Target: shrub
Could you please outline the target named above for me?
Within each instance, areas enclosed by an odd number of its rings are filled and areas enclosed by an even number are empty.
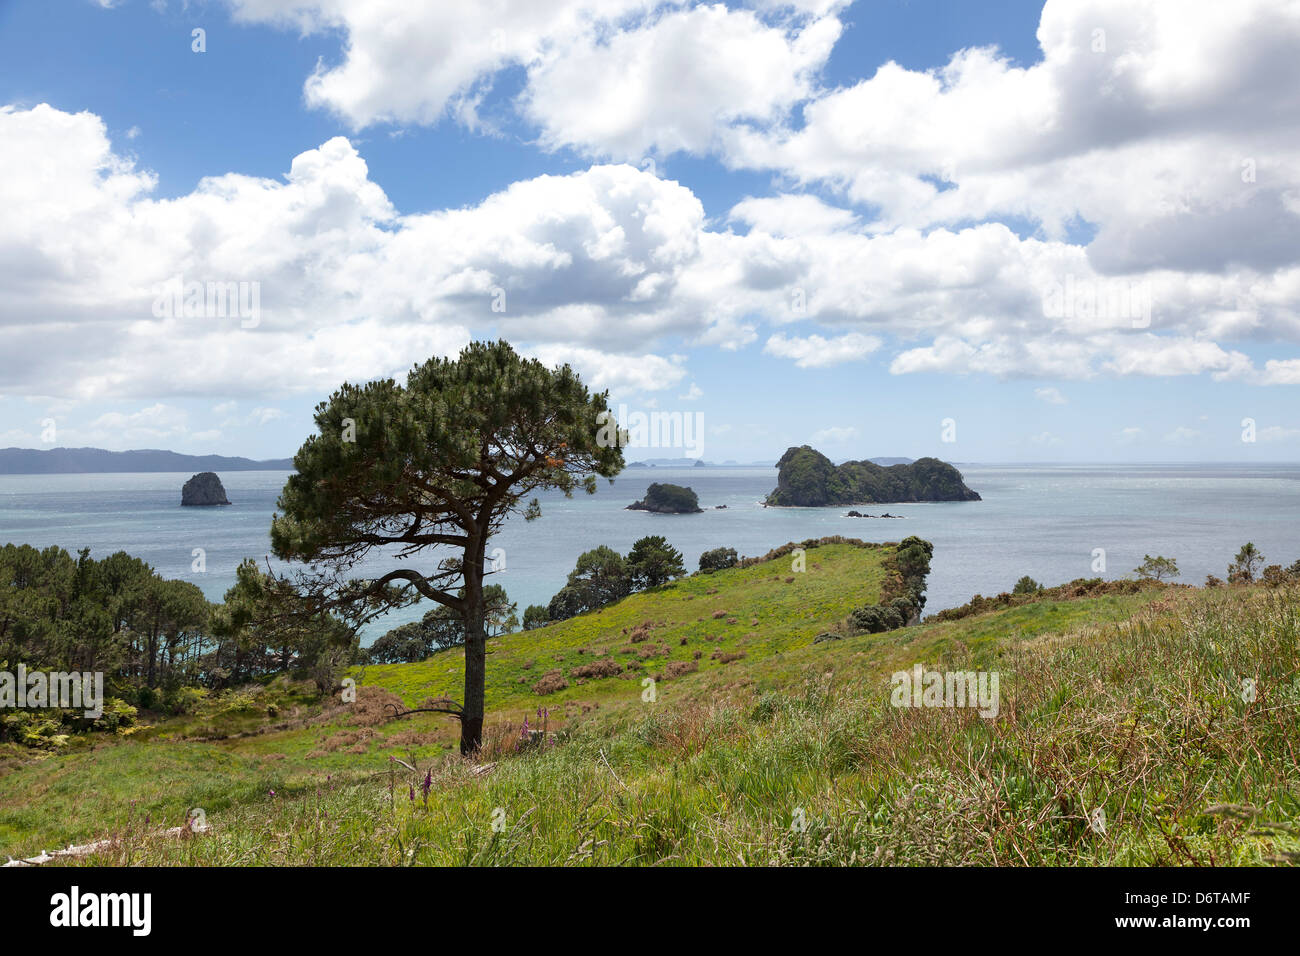
[[[916,536],[909,536],[899,543],[895,552],[887,559],[886,568],[890,572],[881,596],[881,603],[889,603],[894,597],[903,596],[908,598],[918,616],[926,604],[925,591],[933,549],[933,544]]]
[[[529,605],[524,612],[522,624],[523,631],[532,630],[543,626],[550,623],[550,616],[547,607],[542,605]]]
[[[1020,578],[1015,584],[1011,593],[1015,595],[1030,594],[1035,594],[1043,591],[1043,585],[1027,575]]]
[[[1283,586],[1289,582],[1290,577],[1284,569],[1279,565],[1270,565],[1265,568],[1261,577],[1263,584],[1270,587],[1278,587]]]
[[[850,615],[849,624],[855,631],[877,633],[884,631],[882,609],[877,605],[870,605],[855,609]]]
[[[737,566],[738,558],[735,548],[720,547],[703,552],[699,560],[699,570],[705,573],[709,573]]]
[[[698,664],[693,661],[676,661],[668,663],[664,668],[663,677],[665,679],[675,678],[684,674],[698,671]]]
[[[110,697],[103,703],[103,713],[94,723],[95,729],[111,732],[121,732],[127,730],[134,722],[138,713],[137,708],[116,697]]]
[[[557,668],[549,671],[532,686],[532,691],[538,695],[545,695],[564,690],[570,685]]]
[[[17,709],[0,717],[0,740],[11,740],[26,747],[49,750],[59,749],[67,745],[70,736],[62,724],[61,715],[57,712],[38,710]]]
[[[185,686],[178,688],[168,694],[165,701],[166,708],[174,715],[186,714],[195,712],[207,697],[209,692],[202,688]]]
[[[905,625],[913,616],[917,610],[909,598],[900,596],[893,599],[889,602],[890,607],[897,611]]]
[[[873,633],[879,633],[899,628],[904,625],[905,621],[899,610],[891,605],[870,605],[856,609],[850,616],[850,624],[857,631]]]
[[[423,622],[411,622],[391,629],[375,641],[367,650],[367,661],[376,664],[409,663],[422,661],[433,655],[429,631],[423,626]]]
[[[578,678],[599,678],[615,676],[622,672],[622,667],[615,661],[609,658],[603,658],[581,666],[571,670],[571,676]]]
[[[710,657],[717,660],[723,665],[742,659],[746,658],[746,652],[742,651],[725,652],[718,648]]]
[[[552,621],[561,621],[575,616],[589,609],[588,597],[578,588],[566,586],[554,595],[547,606],[547,618]]]

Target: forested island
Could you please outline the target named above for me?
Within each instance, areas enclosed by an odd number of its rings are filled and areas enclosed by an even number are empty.
[[[691,488],[668,483],[653,483],[648,486],[644,499],[627,506],[627,510],[641,510],[664,514],[679,514],[700,513],[703,509],[699,506],[698,497]]]
[[[908,464],[879,465],[869,460],[849,461],[837,466],[824,455],[807,445],[789,448],[778,462],[778,487],[766,498],[766,504],[773,506],[817,506],[885,503],[981,500],[980,495],[966,486],[959,471],[950,464],[929,456]]]

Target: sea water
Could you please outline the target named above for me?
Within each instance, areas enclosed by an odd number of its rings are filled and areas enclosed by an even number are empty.
[[[1240,545],[1252,540],[1270,563],[1289,564],[1300,558],[1300,465],[967,465],[959,466],[968,485],[983,496],[980,502],[865,505],[855,509],[874,516],[888,511],[901,519],[847,517],[848,508],[763,508],[762,500],[776,485],[776,469],[769,467],[642,467],[626,469],[612,484],[602,481],[596,494],[541,495],[542,517],[532,523],[512,517],[488,545],[499,569],[489,580],[503,585],[519,607],[546,602],[562,586],[579,553],[604,543],[626,554],[637,537],[658,533],[684,554],[687,569],[695,569],[701,551],[730,546],[743,555],[760,555],[785,542],[835,535],[887,542],[915,534],[935,544],[926,613],[1008,590],[1026,573],[1047,586],[1082,577],[1120,578],[1131,574],[1146,554],[1176,558],[1183,582],[1199,584],[1211,573],[1222,577]],[[0,475],[0,542],[90,550],[97,559],[121,549],[148,562],[163,576],[193,581],[214,602],[234,583],[234,570],[243,558],[269,559],[269,524],[288,472],[222,473],[231,507],[180,507],[180,490],[189,473]],[[671,516],[624,510],[655,481],[688,485],[697,492],[704,513]],[[440,555],[434,550],[400,564],[381,554],[363,566],[363,574],[380,573],[402,565],[432,570]],[[417,618],[432,605],[427,602],[386,616],[367,629],[366,643],[396,624]],[[201,549],[204,571],[195,571],[196,549]]]

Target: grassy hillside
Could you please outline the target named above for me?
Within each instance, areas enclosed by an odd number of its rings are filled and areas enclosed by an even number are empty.
[[[613,606],[535,630],[506,635],[488,644],[487,707],[490,712],[532,712],[540,701],[531,688],[547,671],[560,670],[571,686],[545,696],[541,703],[554,710],[596,694],[640,695],[640,681],[646,676],[662,677],[670,665],[692,661],[701,672],[727,666],[722,657],[739,653],[746,658],[764,658],[810,642],[814,636],[857,607],[877,601],[884,578],[883,561],[892,550],[886,546],[859,547],[847,543],[826,545],[807,551],[806,570],[796,573],[788,556],[747,567],[694,575],[647,593],[637,593]],[[378,685],[397,693],[407,704],[443,696],[459,699],[463,672],[463,651],[440,653],[424,663],[370,666],[358,675],[364,684]],[[606,658],[624,668],[618,678],[573,678],[572,671]],[[636,688],[609,686],[614,680],[633,680]]]
[[[489,703],[496,730],[479,765],[449,753],[454,730],[448,718],[417,714],[392,722],[388,708],[456,692],[458,664],[449,654],[422,664],[367,668],[357,705],[313,705],[271,687],[230,708],[83,751],[9,766],[0,780],[0,844],[12,855],[110,834],[114,843],[92,863],[230,864],[693,863],[1266,864],[1294,861],[1300,792],[1300,687],[1297,683],[1300,593],[1292,588],[1152,589],[1069,599],[1056,596],[958,620],[813,644],[811,638],[878,594],[889,549],[833,545],[809,551],[807,573],[791,575],[789,558],[685,581],[584,617],[496,642],[489,660]],[[942,670],[998,670],[1001,712],[992,720],[965,709],[891,707],[889,674],[918,662]],[[204,807],[212,833],[183,839],[152,838],[157,828],[180,823],[188,807]],[[522,742],[519,723],[543,704],[551,711],[547,741]],[[572,672],[595,659],[640,664],[617,676],[580,680]],[[641,677],[665,672],[675,662],[699,667],[658,684],[656,701],[643,700]],[[569,687],[543,696],[531,689],[547,671],[559,671]],[[1242,678],[1256,680],[1254,700],[1242,695]]]
[[[391,767],[390,754],[422,766],[456,749],[459,726],[446,715],[416,714],[392,721],[392,714],[436,697],[460,698],[464,654],[458,650],[441,653],[424,663],[362,667],[352,674],[360,685],[358,703],[316,702],[300,687],[250,687],[208,703],[196,714],[164,721],[124,739],[97,735],[72,752],[36,758],[16,747],[0,752],[0,852],[16,855],[92,840],[121,827],[178,826],[192,807],[214,815],[246,801],[313,791],[321,783],[364,780]],[[525,717],[536,723],[538,707],[548,708],[547,729],[557,730],[609,708],[640,701],[644,676],[661,678],[660,701],[672,697],[670,665],[698,669],[695,676],[721,672],[806,644],[826,625],[879,598],[891,546],[838,543],[808,550],[805,572],[793,572],[791,556],[687,579],[630,597],[617,605],[536,630],[504,636],[489,642],[487,701],[491,750],[517,738]],[[617,662],[620,676],[582,678],[572,671],[598,661]],[[531,688],[551,670],[560,670],[569,687],[540,696]]]

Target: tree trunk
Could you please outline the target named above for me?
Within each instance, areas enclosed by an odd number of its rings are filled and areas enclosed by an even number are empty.
[[[464,564],[465,597],[464,620],[466,630],[464,696],[461,724],[461,754],[467,756],[476,753],[481,747],[484,721],[486,653],[485,610],[482,577],[486,541],[478,541],[467,548]]]
[[[465,650],[465,680],[464,691],[465,701],[461,719],[461,754],[468,756],[480,750],[484,725],[486,649],[480,620],[479,633],[475,636],[471,625],[467,631]]]
[[[148,659],[147,667],[146,684],[151,689],[156,687],[156,659],[158,651],[159,642],[158,637],[151,634],[146,643]]]

